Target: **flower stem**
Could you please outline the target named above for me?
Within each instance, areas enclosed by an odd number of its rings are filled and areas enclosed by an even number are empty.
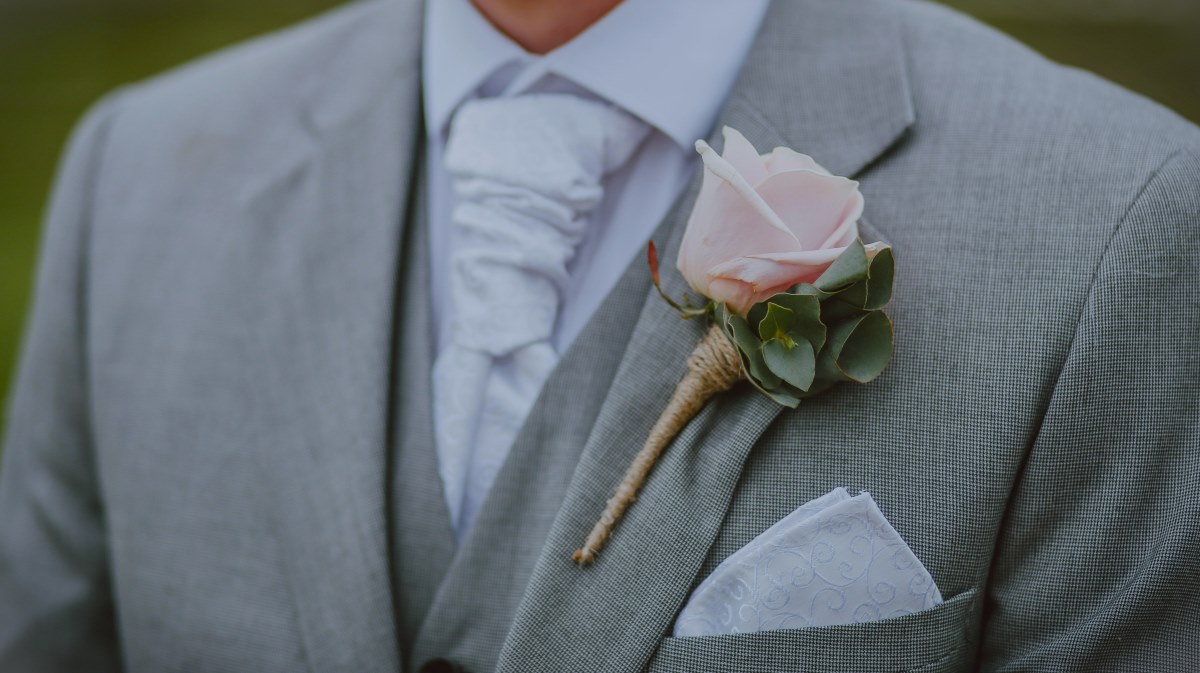
[[[623,478],[582,547],[574,552],[572,559],[581,566],[593,563],[627,508],[632,504],[660,455],[675,437],[712,397],[727,390],[744,378],[741,360],[737,350],[720,328],[713,325],[688,358],[687,372],[676,388],[666,407],[652,428],[646,441],[626,471]]]

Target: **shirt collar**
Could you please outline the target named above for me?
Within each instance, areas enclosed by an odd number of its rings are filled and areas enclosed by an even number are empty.
[[[553,77],[564,79],[622,108],[649,123],[689,152],[695,139],[707,136],[752,44],[770,0],[626,0],[571,41],[542,56],[530,54],[493,27],[468,0],[428,0],[427,5],[424,52],[424,86],[427,132],[434,135],[444,132],[458,105],[476,95],[513,95],[535,90]]]

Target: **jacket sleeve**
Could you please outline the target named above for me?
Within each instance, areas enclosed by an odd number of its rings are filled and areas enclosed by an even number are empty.
[[[1145,186],[1114,235],[1098,268],[1071,348],[1036,440],[1029,452],[1009,504],[993,564],[981,643],[982,671],[1160,671],[1193,669],[1200,645],[1200,381],[1200,151],[1185,148],[1167,160]]]
[[[89,427],[89,398],[86,350],[87,330],[86,299],[87,253],[94,181],[99,171],[106,133],[116,105],[112,97],[95,106],[76,129],[60,169],[45,223],[36,289],[17,374],[11,394],[0,466],[0,672],[111,671],[120,667],[108,565],[103,503]]]

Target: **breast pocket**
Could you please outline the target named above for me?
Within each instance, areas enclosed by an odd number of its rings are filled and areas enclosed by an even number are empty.
[[[935,607],[898,618],[840,626],[769,631],[731,635],[673,638],[665,638],[647,668],[647,673],[824,673],[851,671],[855,673],[896,673],[905,672],[938,673],[962,670],[974,655],[971,643],[976,612],[976,589],[972,588]]]

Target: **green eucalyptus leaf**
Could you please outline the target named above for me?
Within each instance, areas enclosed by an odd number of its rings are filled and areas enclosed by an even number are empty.
[[[871,261],[869,271],[869,277],[867,283],[867,300],[864,307],[873,310],[881,309],[891,300],[894,278],[894,257],[890,247],[879,251]]]
[[[863,313],[852,318],[834,324],[830,327],[826,350],[836,363],[846,343],[854,331],[867,315]]]
[[[822,322],[832,327],[838,324],[857,319],[865,315],[865,311],[860,307],[850,303],[842,301],[836,296],[821,303],[822,313]]]
[[[760,384],[765,388],[772,389],[779,387],[781,383],[781,379],[766,365],[761,347],[759,347],[750,352],[742,351],[745,358],[747,372],[752,380]]]
[[[711,302],[714,320],[720,325],[726,327],[728,330],[728,320],[730,315],[732,315],[725,303]]]
[[[891,321],[883,312],[873,311],[854,322],[854,326],[844,338],[838,352],[833,355],[838,367],[850,380],[865,384],[877,377],[886,367],[891,356],[893,337],[893,330]]]
[[[778,339],[772,339],[763,344],[762,350],[766,366],[784,381],[802,391],[806,391],[811,387],[815,374],[815,357],[813,349],[809,342],[803,340],[791,346]]]
[[[816,396],[826,391],[841,382],[842,379],[824,379],[816,378],[809,390],[805,395],[806,398]]]
[[[749,325],[753,330],[757,330],[762,320],[766,317],[767,311],[767,307],[766,302],[760,302],[753,305],[748,312],[746,319]]]
[[[761,342],[751,329],[745,320],[735,314],[728,314],[726,321],[731,338],[743,357],[743,363],[750,378],[765,388],[773,388],[778,386],[780,382],[779,378],[767,367],[762,355]]]
[[[777,403],[783,406],[794,409],[799,405],[801,398],[782,388],[767,389],[751,377],[750,381],[753,387]]]
[[[824,345],[826,337],[826,328],[822,318],[822,304],[815,295],[790,294],[785,293],[773,296],[770,301],[779,305],[791,311],[793,318],[788,334],[794,341],[805,340],[811,344],[814,352],[819,351]]]
[[[732,312],[723,304],[712,305],[710,314],[724,330],[739,352],[746,376],[754,387],[777,403],[794,409],[802,399],[814,396],[843,381],[867,382],[877,377],[887,365],[891,354],[893,333],[890,319],[879,310],[890,298],[895,264],[889,249],[884,249],[868,260],[861,242],[855,241],[815,284],[802,283],[753,306],[745,319]]]
[[[837,290],[851,284],[866,279],[868,271],[868,261],[865,249],[861,242],[856,239],[846,249],[825,271],[813,284],[819,289],[829,292]]]
[[[783,406],[793,409],[797,408],[801,402],[801,398],[794,396],[789,393],[780,391],[765,391],[770,398],[777,403]]]
[[[809,283],[801,283],[790,289],[790,294],[796,295],[813,296],[819,300],[823,300],[831,296],[831,293],[824,291]]]
[[[834,293],[830,301],[838,301],[860,309],[864,308],[867,304],[868,292],[868,280],[864,279],[855,282]]]
[[[839,367],[833,355],[828,348],[817,354],[815,368],[814,385],[810,387],[810,390],[823,383],[831,384],[850,380]]]
[[[731,336],[733,343],[743,352],[757,351],[761,345],[760,341],[743,318],[734,314],[728,314],[726,318],[727,333]]]
[[[758,329],[759,336],[764,341],[781,338],[789,333],[795,317],[792,311],[776,303],[772,299],[767,304],[766,314],[759,324]]]

